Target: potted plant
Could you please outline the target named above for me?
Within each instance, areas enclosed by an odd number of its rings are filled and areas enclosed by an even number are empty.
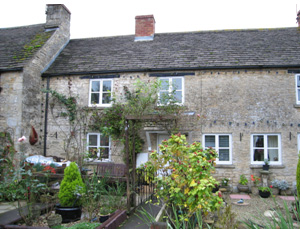
[[[224,178],[221,180],[221,184],[220,188],[222,189],[226,189],[227,193],[228,192],[230,191],[230,187],[229,184],[230,178]]]
[[[62,222],[65,223],[79,220],[81,217],[81,198],[80,200],[81,195],[85,190],[85,185],[82,180],[80,172],[75,162],[71,162],[69,166],[64,170],[64,177],[61,183],[59,192],[58,196],[59,200],[59,204],[56,207],[56,213],[62,215]]]
[[[251,181],[253,182],[253,187],[252,185],[251,190],[252,194],[256,195],[259,194],[258,190],[258,186],[261,180],[258,176],[253,175],[249,176],[251,177]]]
[[[264,159],[264,161],[263,170],[268,171],[269,169],[269,159],[265,158],[267,159]]]
[[[267,198],[271,195],[271,191],[269,187],[264,187],[260,186],[259,188],[258,186],[259,194],[262,198]]]
[[[247,192],[249,191],[248,180],[243,173],[241,176],[240,174],[240,178],[239,183],[237,187],[240,192]]]
[[[100,211],[99,222],[102,223],[106,221],[111,216],[114,211],[111,207],[107,206],[105,206],[101,208]]]

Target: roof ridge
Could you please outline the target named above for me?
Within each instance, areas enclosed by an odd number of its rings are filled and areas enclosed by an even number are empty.
[[[21,28],[32,27],[36,27],[41,26],[47,24],[45,23],[41,23],[39,24],[27,25],[21,26],[7,27],[0,28],[0,30],[4,30],[15,29]]]

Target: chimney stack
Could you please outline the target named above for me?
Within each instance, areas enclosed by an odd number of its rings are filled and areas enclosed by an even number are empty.
[[[300,27],[300,9],[297,14],[297,18],[296,18],[298,25],[299,29]]]
[[[135,18],[136,22],[135,29],[135,41],[149,41],[153,40],[155,31],[155,20],[153,15],[145,15],[143,16],[136,16]]]
[[[46,17],[46,28],[48,29],[52,28],[56,28],[60,26],[64,23],[70,24],[70,17],[71,13],[64,4],[47,4]]]

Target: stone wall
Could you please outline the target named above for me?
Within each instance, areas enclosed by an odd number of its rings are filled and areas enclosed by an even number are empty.
[[[52,8],[51,13],[55,14],[59,12],[55,20],[56,24],[52,24],[52,26],[56,26],[55,31],[47,41],[34,55],[23,68],[22,72],[1,73],[1,84],[3,88],[0,100],[1,113],[0,120],[1,125],[0,127],[1,131],[8,129],[14,138],[16,149],[19,150],[19,145],[17,139],[24,135],[28,139],[32,125],[38,133],[39,141],[36,145],[32,146],[25,144],[25,153],[30,154],[43,154],[42,147],[43,136],[44,114],[41,112],[44,105],[42,101],[42,82],[41,73],[46,70],[62,50],[68,42],[70,37],[70,14],[63,5],[48,5],[48,10]]]
[[[299,109],[295,105],[295,74],[287,74],[287,70],[269,69],[271,70],[209,71],[197,71],[194,76],[185,76],[185,103],[188,112],[194,112],[193,116],[186,117],[180,132],[189,134],[188,142],[201,141],[203,134],[216,133],[232,134],[232,165],[217,165],[215,176],[219,179],[226,177],[231,178],[231,182],[236,185],[241,174],[245,174],[250,180],[250,174],[259,175],[262,166],[251,165],[250,148],[251,134],[259,133],[266,134],[275,133],[281,135],[282,164],[271,166],[271,179],[287,179],[291,185],[295,178],[298,155],[297,150],[297,135],[299,131]],[[52,77],[50,87],[64,93],[68,93],[68,80],[72,81],[72,95],[78,94],[82,105],[88,106],[89,79],[80,79],[80,76],[68,77]],[[121,74],[120,78],[114,78],[114,93],[119,94],[123,93],[123,85],[131,87],[137,78],[146,81],[156,79],[143,73]],[[50,154],[64,154],[57,148],[63,144],[61,139],[55,137],[59,129],[54,125],[53,120],[49,117],[48,124],[49,128],[48,143],[48,150]],[[144,129],[151,132],[150,137],[152,150],[156,150],[157,142],[157,133],[164,130],[149,126]],[[112,150],[116,157],[112,160],[122,161],[122,145],[116,144]],[[146,143],[143,152],[148,152],[148,147],[145,130],[141,134]],[[197,114],[201,116],[200,120],[195,119]]]

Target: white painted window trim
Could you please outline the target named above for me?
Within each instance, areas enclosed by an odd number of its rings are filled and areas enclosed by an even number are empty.
[[[169,95],[171,95],[172,90],[173,92],[172,84],[172,80],[175,79],[181,79],[182,81],[182,89],[180,90],[175,90],[178,91],[182,91],[182,103],[174,103],[178,105],[183,105],[185,100],[185,95],[184,97],[185,91],[185,86],[184,77],[175,77],[169,76],[171,77],[160,77],[159,80],[162,79],[168,79],[169,81]],[[160,93],[161,89],[158,93],[158,101],[159,101],[160,101]],[[158,102],[158,105],[160,106],[164,106],[164,104],[162,104],[159,102]]]
[[[300,84],[298,87],[298,77],[300,82],[300,74],[296,74],[295,77],[295,83],[296,97],[296,104],[300,104],[300,100],[298,100],[299,96]]]
[[[101,142],[100,139],[102,134],[100,133],[88,133],[87,136],[87,152],[89,152],[89,136],[92,135],[97,135],[97,149],[101,147],[100,142]],[[93,161],[97,162],[110,162],[111,160],[111,139],[109,136],[109,155],[108,159],[96,160]],[[98,158],[100,156],[100,152],[98,152],[97,155]],[[94,147],[96,146],[91,146]]]
[[[264,137],[264,157],[266,160],[267,156],[267,150],[271,148],[278,148],[278,161],[270,161],[269,165],[281,165],[282,163],[282,158],[281,141],[281,134],[271,133],[266,134],[264,133],[253,133],[255,134],[251,134],[250,144],[250,148],[251,152],[250,151],[251,159],[251,164],[256,165],[263,165],[264,163],[264,161],[254,161],[254,157],[253,152],[254,154],[253,145],[253,139],[255,135],[263,135]],[[268,147],[267,144],[267,137],[269,136],[278,136],[278,147]]]
[[[223,147],[219,147],[219,136],[221,135],[225,136],[229,136],[229,147],[224,147],[225,148],[229,148],[229,161],[219,161],[219,158],[216,159],[216,164],[226,164],[224,165],[232,164],[232,134],[224,133],[220,133],[216,134],[203,134],[202,138],[203,146],[204,148],[208,148],[205,145],[205,136],[215,136],[215,146],[217,147],[213,148],[219,153],[219,149],[221,148],[222,149]]]
[[[88,104],[89,102],[89,107],[110,107],[112,104],[112,102],[108,104],[102,104],[103,90],[103,81],[111,81],[111,89],[110,94],[111,92],[111,97],[112,99],[113,91],[113,79],[90,79],[89,92],[89,99]],[[100,96],[99,100],[99,104],[92,104],[91,101],[91,97],[92,91],[91,93],[92,87],[92,82],[96,82],[99,81],[100,83],[100,93],[99,91]]]

